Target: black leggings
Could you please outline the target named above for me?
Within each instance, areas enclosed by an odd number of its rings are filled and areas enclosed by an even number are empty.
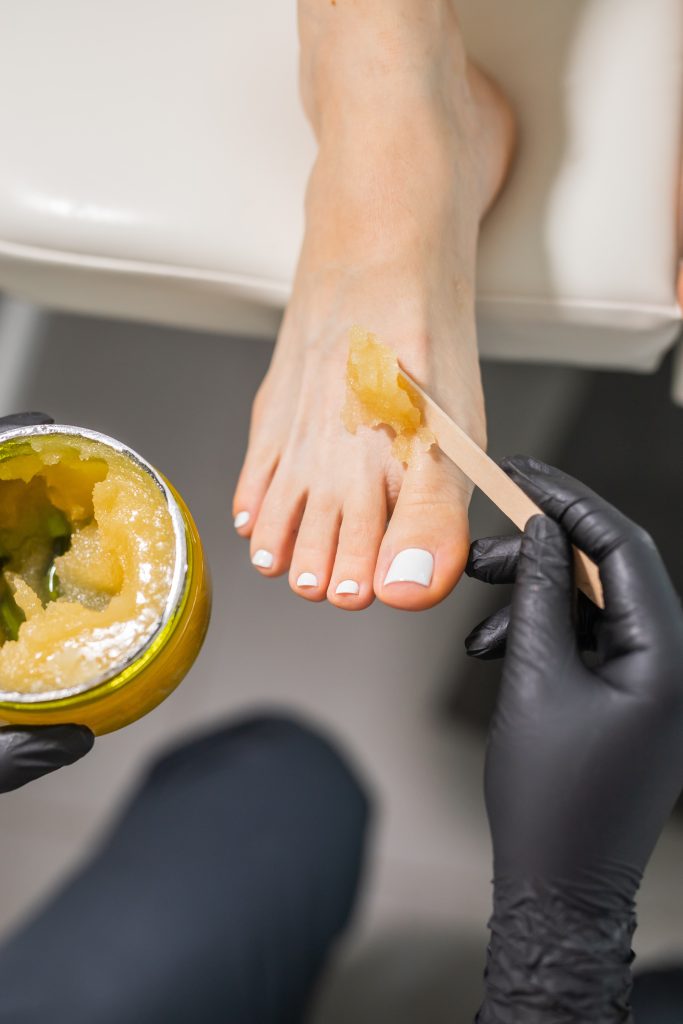
[[[283,718],[248,719],[179,749],[157,763],[98,853],[48,905],[0,950],[0,1023],[15,1024],[292,1024],[299,1021],[331,946],[349,918],[360,874],[368,812],[367,799],[351,771],[328,743],[310,730]]]
[[[281,717],[247,719],[180,748],[157,763],[98,853],[48,905],[0,950],[0,1024],[298,1024],[329,951],[350,916],[361,868],[369,805],[359,784],[333,747],[310,730]],[[646,973],[636,980],[634,995],[635,1024],[683,1024],[683,971],[679,970]]]
[[[635,1024],[683,1024],[683,967],[673,967],[667,969],[655,970],[644,973],[636,978],[633,997],[634,1017]]]

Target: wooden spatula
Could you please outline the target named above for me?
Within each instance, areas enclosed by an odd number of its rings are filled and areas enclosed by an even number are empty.
[[[519,529],[523,530],[530,517],[543,512],[511,479],[416,383],[402,368],[399,373],[419,397],[425,426],[435,435],[439,447],[462,471]],[[599,607],[604,608],[604,597],[597,565],[582,552],[574,548],[576,585]]]

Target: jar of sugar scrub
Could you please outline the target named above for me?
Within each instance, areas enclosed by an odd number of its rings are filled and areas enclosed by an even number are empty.
[[[138,454],[115,439],[75,426],[40,425],[14,427],[0,434],[0,723],[23,725],[69,723],[86,724],[96,735],[116,730],[143,716],[167,697],[185,676],[202,646],[210,615],[210,586],[200,539],[189,511],[173,487]]]

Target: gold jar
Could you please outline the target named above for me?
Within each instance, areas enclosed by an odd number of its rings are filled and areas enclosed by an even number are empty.
[[[170,581],[162,612],[140,644],[122,653],[120,660],[101,673],[72,686],[29,692],[6,689],[7,679],[0,678],[0,723],[28,726],[63,723],[83,724],[99,735],[121,728],[144,715],[166,698],[185,676],[200,650],[208,626],[210,611],[210,583],[200,538],[190,513],[182,499],[167,480],[138,454],[117,440],[97,432],[73,426],[49,424],[12,428],[0,435],[0,470],[5,463],[27,457],[41,445],[48,450],[49,445],[84,445],[106,458],[130,460],[131,474],[145,474],[144,481],[147,487],[149,477],[161,496],[163,507],[170,517],[168,530],[170,561],[166,567]],[[0,501],[0,525],[3,518],[3,507]]]

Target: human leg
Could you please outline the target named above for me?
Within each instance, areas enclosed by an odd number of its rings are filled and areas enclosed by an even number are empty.
[[[683,1019],[683,967],[652,970],[636,975],[633,996],[633,1005],[635,1024],[679,1024]]]
[[[290,586],[301,597],[359,611],[377,597],[393,606],[414,610],[432,606],[450,591],[461,574],[467,556],[469,483],[443,456],[432,450],[406,469],[393,457],[387,431],[363,428],[351,437],[341,424],[348,329],[356,322],[395,347],[404,366],[480,444],[485,445],[485,418],[478,363],[474,314],[475,268],[479,223],[504,181],[512,153],[514,126],[510,108],[496,85],[468,60],[450,0],[400,0],[396,3],[299,0],[302,98],[320,146],[306,197],[306,229],[293,291],[271,364],[254,404],[248,451],[232,505],[239,533],[250,538],[252,560],[266,577],[289,571]],[[422,571],[406,581],[386,581],[396,556],[418,550]]]
[[[311,730],[280,717],[247,719],[183,747],[159,761],[95,857],[46,906],[0,950],[0,1022],[10,1024],[219,1024],[288,1024],[298,1021],[325,958],[349,916],[359,878],[368,805],[359,783],[334,749]]]

